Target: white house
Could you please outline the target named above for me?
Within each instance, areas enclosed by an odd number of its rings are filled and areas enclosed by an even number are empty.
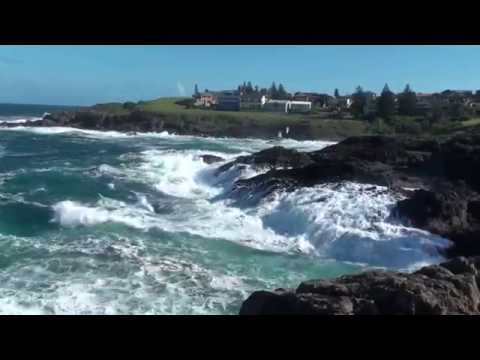
[[[312,107],[312,102],[310,101],[289,101],[288,105],[287,112],[310,112]]]
[[[263,109],[270,111],[276,111],[288,113],[291,112],[307,112],[311,111],[312,102],[308,101],[302,101],[280,100],[267,100],[263,105]],[[262,101],[263,103],[263,98]]]

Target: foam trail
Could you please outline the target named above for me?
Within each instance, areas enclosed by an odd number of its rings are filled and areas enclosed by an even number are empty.
[[[115,222],[141,229],[157,228],[170,232],[185,232],[203,237],[225,239],[258,249],[285,252],[298,252],[345,261],[379,266],[405,269],[418,264],[432,263],[441,260],[436,249],[450,245],[447,240],[420,230],[407,227],[390,218],[391,210],[395,202],[393,195],[388,193],[378,194],[378,191],[387,191],[379,187],[369,193],[364,186],[356,184],[345,184],[341,189],[335,184],[300,190],[289,194],[281,193],[272,198],[266,199],[255,208],[243,209],[230,206],[228,201],[212,203],[205,199],[198,199],[188,206],[185,204],[176,211],[159,216],[145,196],[140,196],[135,204],[128,204],[103,197],[95,206],[88,206],[67,201],[56,204],[53,208],[55,212],[55,220],[63,226],[91,226],[107,222]]]
[[[218,144],[240,151],[250,153],[258,151],[274,146],[282,146],[288,148],[294,148],[303,151],[310,151],[319,150],[327,146],[334,144],[335,142],[319,140],[311,141],[298,141],[293,139],[285,138],[278,140],[269,140],[249,138],[232,138],[226,137],[222,138],[208,137],[200,137],[189,135],[177,135],[164,131],[157,133],[148,132],[126,133],[115,131],[108,131],[90,130],[67,127],[32,127],[17,126],[6,128],[0,128],[0,130],[7,131],[22,131],[42,135],[70,134],[102,139],[105,138],[117,138],[121,139],[142,138],[164,139],[169,141],[187,143],[194,141],[202,143],[209,143]],[[21,118],[18,123],[27,122]],[[43,118],[35,118],[40,121]]]
[[[17,117],[13,116],[15,117],[0,117],[0,123],[5,122],[5,123],[16,124],[21,124],[25,123],[29,121],[33,122],[38,121],[43,119],[43,117]]]
[[[450,245],[447,240],[419,230],[407,227],[391,217],[391,212],[399,197],[383,187],[350,183],[321,185],[311,188],[303,188],[291,193],[278,193],[241,209],[235,206],[236,198],[213,198],[227,192],[236,179],[249,177],[259,174],[248,167],[242,171],[233,168],[219,176],[214,176],[217,165],[206,165],[198,155],[203,152],[196,150],[176,151],[148,150],[140,154],[141,164],[122,173],[132,179],[140,179],[159,192],[190,201],[182,204],[180,211],[160,216],[154,213],[154,208],[144,196],[135,204],[119,204],[111,206],[112,212],[97,203],[95,209],[84,209],[86,220],[80,214],[70,210],[72,222],[88,225],[89,211],[99,211],[97,218],[102,222],[115,221],[146,230],[154,227],[173,232],[184,231],[194,235],[225,239],[256,248],[287,252],[296,251],[339,260],[385,267],[408,268],[416,264],[432,263],[441,260],[437,249]],[[120,173],[115,168],[103,167],[104,171],[116,176]]]
[[[350,183],[343,184],[329,184],[301,189],[289,194],[277,194],[274,200],[263,204],[259,212],[264,224],[279,233],[289,237],[306,239],[317,255],[326,256],[340,260],[388,267],[407,268],[416,263],[421,264],[437,262],[442,260],[436,249],[444,248],[450,244],[448,240],[414,228],[407,227],[391,216],[392,210],[398,198],[386,188]]]

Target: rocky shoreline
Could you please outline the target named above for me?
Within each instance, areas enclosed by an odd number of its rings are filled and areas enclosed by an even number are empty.
[[[480,137],[457,137],[442,141],[374,136],[351,137],[339,143],[314,152],[304,153],[295,150],[275,147],[247,156],[240,157],[235,160],[220,167],[219,172],[225,171],[234,165],[244,164],[260,168],[271,168],[266,173],[236,182],[231,191],[239,198],[261,193],[265,196],[277,190],[293,191],[299,188],[326,183],[351,182],[384,186],[397,193],[401,194],[405,199],[398,202],[393,214],[413,226],[447,238],[455,244],[444,255],[450,257],[480,255],[480,241],[476,241],[480,234],[480,173],[475,170],[480,168]]]
[[[257,291],[250,295],[243,303],[240,310],[240,315],[304,314],[319,315],[444,315],[451,314],[480,315],[480,257],[465,258],[460,257],[441,264],[425,267],[411,274],[385,271],[371,271],[355,275],[342,276],[334,280],[314,280],[303,282],[295,289],[278,289],[274,291]]]
[[[398,202],[392,214],[413,226],[449,239],[454,244],[442,254],[454,260],[441,265],[426,267],[412,274],[374,271],[352,276],[341,277],[333,281],[315,280],[302,283],[296,290],[259,291],[252,294],[243,304],[240,314],[470,314],[480,314],[479,270],[480,259],[480,171],[480,137],[474,135],[454,137],[439,140],[373,136],[353,137],[319,151],[307,153],[275,147],[248,156],[240,157],[231,163],[223,165],[218,171],[224,171],[234,165],[246,164],[261,168],[271,168],[267,173],[236,182],[232,190],[238,198],[256,193],[268,194],[276,190],[293,191],[301,187],[333,182],[340,183],[345,181],[385,186],[392,191],[400,193],[404,199]]]
[[[293,313],[344,314],[447,314],[453,313],[474,314],[479,312],[479,292],[478,288],[480,257],[480,135],[472,134],[446,137],[441,139],[376,136],[351,137],[318,151],[305,152],[275,147],[242,157],[221,166],[217,171],[222,172],[234,166],[248,165],[269,170],[260,175],[237,181],[231,190],[239,198],[256,194],[266,195],[277,190],[289,191],[324,183],[351,182],[384,186],[402,195],[403,199],[397,203],[393,215],[414,226],[449,239],[453,244],[443,255],[454,259],[444,264],[422,269],[412,274],[388,272],[370,272],[340,278],[334,281],[318,280],[303,283],[295,290],[260,291],[252,294],[242,306],[241,314]],[[133,132],[171,131],[179,134],[241,137],[243,133],[221,134],[181,124],[166,126],[164,119],[151,114],[137,113],[119,116],[91,111],[52,114],[37,122],[27,122],[22,126],[65,126],[87,129]],[[212,163],[223,159],[207,156],[203,161]],[[19,126],[5,123],[1,126]]]
[[[139,110],[127,111],[123,113],[118,113],[100,110],[93,108],[88,108],[83,110],[73,111],[65,111],[46,115],[42,120],[24,122],[21,126],[32,127],[46,127],[61,126],[88,130],[113,131],[132,133],[152,132],[157,133],[165,131],[179,135],[190,135],[204,137],[258,138],[267,139],[276,138],[280,131],[284,131],[286,126],[290,128],[289,137],[296,140],[321,140],[337,141],[346,137],[339,134],[335,131],[324,133],[321,137],[312,135],[314,130],[310,121],[268,122],[257,122],[254,118],[246,120],[226,118],[213,119],[207,115],[197,114],[171,114],[151,112]],[[14,127],[19,125],[0,121],[0,127]]]

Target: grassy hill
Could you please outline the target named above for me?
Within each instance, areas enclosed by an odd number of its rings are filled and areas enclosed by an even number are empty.
[[[214,136],[263,137],[276,137],[279,132],[289,126],[291,130],[290,136],[305,139],[337,139],[351,136],[372,134],[399,135],[448,136],[452,134],[473,133],[480,133],[480,117],[464,121],[445,121],[425,126],[425,121],[416,117],[396,116],[391,122],[341,119],[324,119],[314,112],[310,114],[288,114],[276,112],[252,111],[220,111],[198,108],[188,108],[176,102],[189,98],[171,97],[135,103],[110,103],[97,105],[93,108],[116,115],[127,115],[135,111],[140,111],[161,119],[167,128],[185,133],[206,134]]]
[[[95,105],[95,109],[117,115],[128,114],[133,111],[140,111],[160,117],[164,121],[166,128],[174,128],[195,129],[196,132],[219,136],[237,136],[242,137],[247,136],[276,137],[279,132],[289,125],[293,136],[297,135],[300,138],[323,139],[327,138],[332,139],[364,134],[368,131],[368,124],[363,121],[351,120],[318,119],[317,117],[301,114],[288,114],[276,112],[250,111],[220,111],[196,108],[188,108],[175,102],[186,98],[173,97],[171,98],[161,98],[149,101],[142,101],[135,104],[131,103],[126,109],[124,103],[111,103]]]

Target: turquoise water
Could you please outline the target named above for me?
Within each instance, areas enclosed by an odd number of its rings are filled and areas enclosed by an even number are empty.
[[[272,146],[268,141],[256,140],[211,139],[163,134],[133,136],[58,128],[44,129],[26,129],[0,130],[0,314],[237,314],[242,301],[254,290],[296,286],[300,281],[361,271],[367,267],[407,268],[440,259],[433,249],[444,240],[400,224],[388,216],[395,198],[391,194],[373,195],[353,184],[320,187],[244,202],[228,195],[234,179],[255,175],[254,169],[233,169],[220,177],[214,174],[219,164],[206,165],[198,156],[202,154],[215,154],[228,159]],[[280,141],[283,146],[314,150],[329,144],[321,142],[297,142],[289,139]]]

